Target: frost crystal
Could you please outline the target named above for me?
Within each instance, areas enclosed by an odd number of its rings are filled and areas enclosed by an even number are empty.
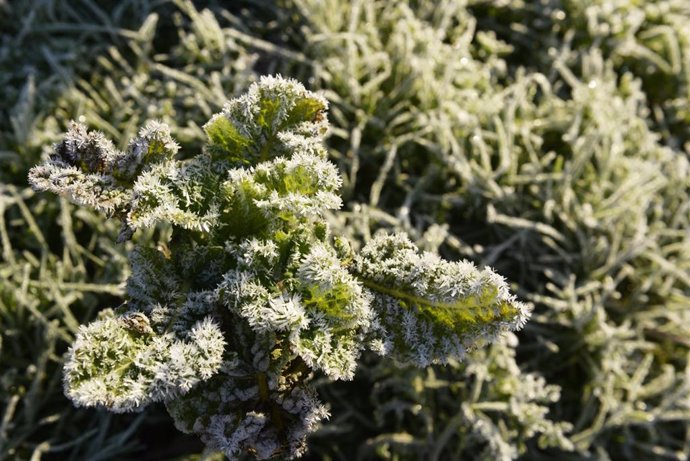
[[[165,222],[172,224],[173,236],[160,250],[140,245],[131,256],[132,275],[127,283],[127,303],[81,329],[68,354],[64,380],[66,393],[77,405],[105,407],[116,412],[140,410],[151,402],[163,401],[181,431],[198,434],[207,445],[234,460],[249,452],[259,459],[298,457],[306,451],[305,439],[329,413],[317,398],[312,381],[317,374],[331,380],[352,380],[364,349],[422,366],[462,358],[466,350],[495,339],[501,332],[521,328],[529,311],[510,294],[505,280],[488,268],[481,271],[468,262],[449,262],[421,251],[403,235],[380,235],[354,255],[346,239],[331,235],[325,215],[341,207],[339,171],[326,157],[321,138],[327,129],[326,101],[293,80],[267,76],[204,125],[209,141],[203,152],[184,161],[174,159],[178,147],[165,124],[149,122],[123,153],[102,135],[75,123],[47,161],[30,172],[32,187],[53,192],[110,214],[122,222],[121,239],[129,238],[137,229]],[[525,418],[539,418],[540,414],[525,412]]]

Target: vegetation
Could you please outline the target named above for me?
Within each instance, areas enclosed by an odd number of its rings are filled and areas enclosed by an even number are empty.
[[[261,74],[279,73],[304,82],[331,102],[327,153],[342,171],[343,212],[324,215],[334,235],[346,237],[358,254],[379,230],[407,233],[418,247],[452,261],[466,258],[506,276],[520,299],[528,301],[534,314],[524,330],[456,361],[419,369],[364,354],[352,382],[313,382],[321,400],[329,405],[332,418],[308,439],[310,459],[689,459],[688,355],[690,326],[690,166],[690,86],[690,8],[684,0],[537,1],[461,0],[428,1],[256,0],[236,3],[135,0],[112,2],[34,0],[0,4],[0,243],[1,409],[0,456],[17,459],[198,459],[203,448],[187,437],[172,446],[151,435],[175,431],[156,407],[136,417],[74,408],[61,391],[64,354],[82,325],[94,319],[101,308],[121,304],[132,243],[114,244],[120,229],[96,214],[27,187],[27,172],[74,119],[103,132],[122,151],[148,119],[166,122],[183,155],[199,152],[206,138],[202,125]],[[171,227],[159,226],[134,234],[135,243],[169,241]]]

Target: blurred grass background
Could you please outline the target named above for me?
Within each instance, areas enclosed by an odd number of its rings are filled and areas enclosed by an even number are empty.
[[[61,392],[61,359],[79,324],[91,320],[101,308],[120,304],[130,246],[115,245],[116,227],[96,214],[27,188],[26,173],[59,138],[69,119],[83,118],[123,147],[147,119],[165,120],[189,156],[203,143],[202,124],[261,74],[279,73],[297,78],[331,100],[329,150],[344,175],[345,211],[331,218],[333,227],[361,242],[379,228],[406,230],[423,247],[451,259],[468,258],[506,274],[521,298],[533,304],[535,314],[525,330],[475,354],[466,362],[419,370],[365,357],[355,381],[320,387],[322,396],[331,406],[332,419],[311,439],[309,460],[689,459],[690,453],[690,4],[685,0],[239,0],[234,2],[169,0],[0,0],[0,460],[186,460],[214,458],[193,438],[177,433],[161,407],[136,415],[111,415],[103,411],[74,409]],[[141,244],[165,237],[165,228],[136,236]]]

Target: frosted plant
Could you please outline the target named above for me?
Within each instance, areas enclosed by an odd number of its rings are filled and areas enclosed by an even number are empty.
[[[137,229],[165,221],[173,225],[172,239],[163,250],[140,246],[131,255],[132,274],[127,284],[127,302],[116,310],[105,310],[97,321],[82,327],[68,354],[64,380],[66,393],[77,405],[104,407],[114,411],[137,411],[154,402],[163,402],[180,430],[197,434],[210,448],[222,451],[231,460],[249,452],[259,459],[300,456],[306,449],[305,438],[329,414],[310,383],[317,374],[332,380],[352,380],[362,351],[369,350],[420,366],[463,358],[465,351],[496,338],[501,332],[521,328],[530,312],[509,293],[506,281],[489,269],[478,270],[470,262],[449,262],[421,251],[403,235],[378,235],[356,255],[346,240],[331,234],[324,215],[340,207],[340,175],[327,159],[321,136],[327,131],[326,101],[294,81],[266,76],[243,96],[231,101],[204,126],[209,140],[203,152],[184,161],[174,159],[178,149],[165,124],[148,123],[123,152],[102,136],[75,122],[45,163],[30,170],[30,182],[38,190],[48,190],[102,211],[122,221],[121,241],[130,238]]]

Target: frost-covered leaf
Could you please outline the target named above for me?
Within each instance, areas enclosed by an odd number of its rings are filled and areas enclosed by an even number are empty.
[[[226,161],[233,165],[253,165],[285,154],[290,136],[310,137],[323,135],[327,126],[324,113],[327,108],[327,101],[317,94],[309,92],[299,83],[294,80],[277,77],[262,77],[259,83],[252,85],[246,94],[227,103],[222,113],[216,114],[204,127],[209,139],[208,148],[215,158]]]
[[[133,312],[124,315],[107,317],[82,327],[69,351],[65,368],[64,384],[67,396],[80,406],[103,406],[115,412],[139,411],[150,403],[170,399],[187,392],[196,384],[213,376],[219,370],[224,350],[224,339],[218,325],[208,318],[195,324],[182,339],[178,339],[170,332],[157,333],[152,328],[149,320],[143,313]]]
[[[365,286],[375,294],[375,307],[393,343],[393,352],[405,360],[409,360],[421,366],[439,362],[444,363],[452,358],[461,359],[469,349],[493,340],[504,331],[521,329],[529,317],[529,309],[512,295],[504,279],[489,268],[478,270],[470,261],[448,262],[431,253],[421,251],[404,235],[385,235],[381,234],[370,241],[355,259],[355,270]]]

